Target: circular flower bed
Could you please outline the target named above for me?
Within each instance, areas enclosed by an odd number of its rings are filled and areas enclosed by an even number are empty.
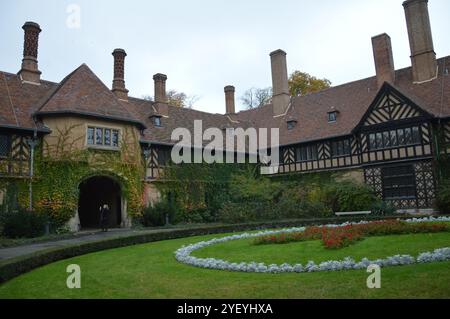
[[[380,259],[370,260],[366,257],[357,262],[352,257],[347,257],[342,260],[330,260],[317,264],[313,261],[310,261],[304,265],[300,264],[270,264],[251,262],[234,263],[216,258],[200,258],[191,256],[192,252],[212,245],[234,240],[253,238],[270,235],[274,235],[282,233],[296,233],[305,231],[306,227],[294,227],[286,229],[261,231],[254,233],[246,233],[211,239],[182,247],[175,252],[175,257],[179,262],[201,268],[243,272],[274,273],[280,273],[330,271],[334,271],[356,269],[366,269],[369,265],[374,264],[384,267],[389,266],[407,265],[417,263],[424,263],[450,260],[450,247],[440,248],[433,251],[423,252],[416,257],[409,255],[396,255]],[[405,221],[409,223],[440,222],[450,222],[450,217],[428,217],[426,218],[413,218]],[[324,227],[340,227],[348,225],[358,225],[370,223],[367,221],[362,221],[357,223],[329,224]]]

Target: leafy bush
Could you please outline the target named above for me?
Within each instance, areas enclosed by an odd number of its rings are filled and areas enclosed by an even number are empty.
[[[309,200],[313,203],[321,203],[327,206],[332,212],[347,211],[361,211],[370,210],[376,198],[371,190],[368,186],[345,181],[340,183],[332,182],[317,187],[312,190],[309,195]]]
[[[435,204],[437,209],[442,213],[448,213],[450,210],[450,179],[445,179],[440,182],[437,193],[436,200]]]
[[[2,235],[9,238],[23,238],[21,237],[29,238],[38,237],[44,235],[45,231],[45,227],[47,219],[44,215],[38,214],[34,212],[30,212],[22,210],[18,210],[20,211],[7,213],[2,214]]]
[[[396,208],[394,207],[392,203],[383,201],[381,200],[377,200],[372,206],[372,207],[371,211],[373,215],[383,216],[388,215],[392,215],[396,212]]]
[[[142,225],[146,227],[151,227],[162,226],[166,224],[166,217],[168,214],[169,222],[173,221],[177,210],[175,204],[170,202],[171,201],[163,200],[158,202],[152,206],[147,207],[144,211],[141,220]]]

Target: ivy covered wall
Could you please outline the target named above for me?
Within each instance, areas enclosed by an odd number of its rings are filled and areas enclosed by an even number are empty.
[[[73,132],[79,129],[78,125],[67,125],[62,128],[58,129],[58,133],[50,144],[44,137],[36,148],[34,160],[34,175],[32,184],[33,209],[36,213],[48,215],[55,227],[61,227],[71,218],[75,216],[78,207],[79,191],[79,184],[84,180],[93,176],[109,176],[120,184],[123,198],[127,201],[127,215],[133,217],[141,216],[143,207],[143,187],[144,165],[141,154],[137,132],[132,129],[123,129],[120,150],[104,150],[78,147],[76,138]],[[29,207],[29,178],[20,179],[0,179],[0,189],[16,189],[19,206],[25,209]]]

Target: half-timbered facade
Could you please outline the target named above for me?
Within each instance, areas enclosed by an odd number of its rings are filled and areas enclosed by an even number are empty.
[[[276,174],[306,174],[324,171],[341,171],[358,181],[370,185],[378,196],[393,203],[400,209],[432,208],[437,186],[437,159],[450,154],[450,56],[436,59],[431,36],[426,1],[409,0],[404,3],[406,15],[415,15],[407,19],[411,49],[412,67],[395,70],[389,35],[383,34],[372,38],[376,76],[340,85],[315,93],[296,96],[289,95],[285,52],[278,50],[271,53],[273,96],[271,103],[258,108],[235,113],[234,86],[225,86],[226,114],[213,114],[168,105],[165,88],[167,76],[158,73],[153,77],[155,86],[154,101],[129,97],[124,78],[125,50],[114,49],[114,77],[111,91],[84,63],[59,83],[41,80],[37,62],[38,35],[42,31],[37,23],[27,22],[23,27],[25,34],[22,67],[17,74],[0,72],[0,179],[32,179],[32,146],[38,142],[53,145],[55,141],[75,150],[91,149],[116,152],[123,143],[131,145],[130,152],[143,158],[145,175],[141,179],[147,186],[143,197],[153,199],[158,197],[152,184],[164,177],[164,168],[170,161],[171,149],[176,142],[171,137],[174,128],[182,127],[192,131],[196,120],[202,120],[203,129],[216,128],[223,130],[230,128],[278,128],[280,135],[280,163]],[[62,133],[69,124],[74,133],[66,138]],[[116,205],[126,209],[127,204],[119,200]],[[126,215],[122,212],[123,226]]]

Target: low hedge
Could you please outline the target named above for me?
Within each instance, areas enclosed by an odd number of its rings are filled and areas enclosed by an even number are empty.
[[[376,220],[381,218],[378,216],[359,216],[357,217],[339,217],[316,219],[289,220],[264,222],[256,222],[239,224],[207,226],[208,225],[184,229],[162,229],[161,231],[149,233],[150,232],[131,235],[84,243],[49,249],[18,257],[0,261],[0,284],[22,274],[44,265],[61,260],[103,250],[152,242],[173,239],[211,234],[226,233],[275,228],[292,227],[300,225],[307,225],[337,223],[341,223],[347,221]],[[382,219],[405,218],[410,216],[397,216],[392,216],[382,217]]]

